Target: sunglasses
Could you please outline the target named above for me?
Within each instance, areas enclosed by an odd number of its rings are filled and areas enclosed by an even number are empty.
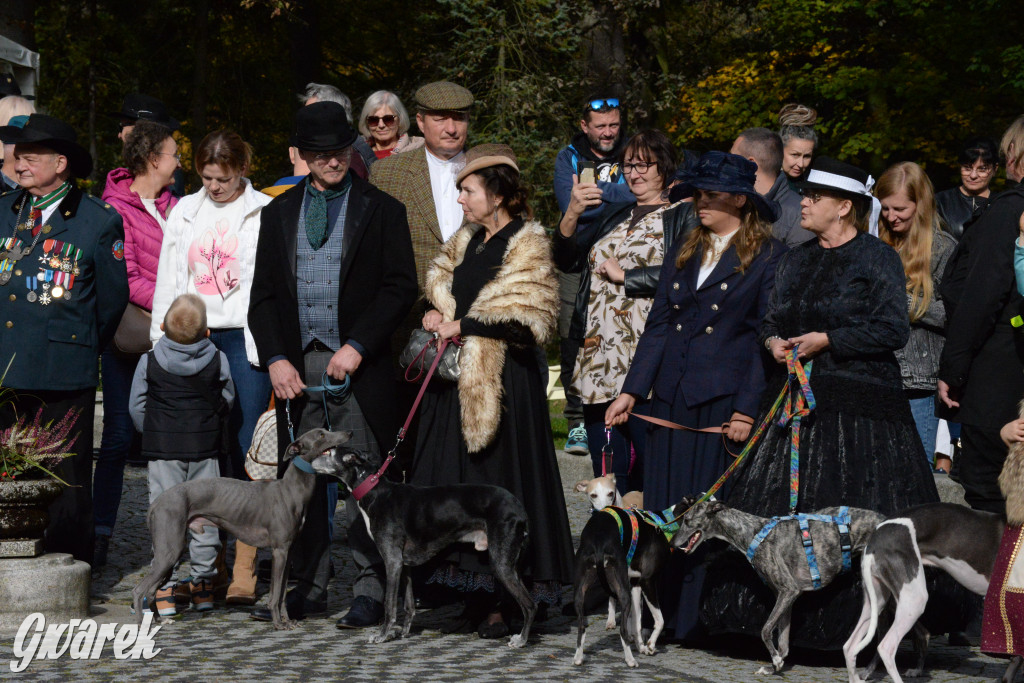
[[[385,126],[389,127],[395,124],[397,118],[395,115],[375,116],[366,116],[366,121],[370,127],[376,127],[381,122],[383,122]]]
[[[620,102],[618,98],[607,98],[605,99],[595,99],[588,102],[588,109],[597,112],[604,111],[610,109],[618,109],[620,106]]]

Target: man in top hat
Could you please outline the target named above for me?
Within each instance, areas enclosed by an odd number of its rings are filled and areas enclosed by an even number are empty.
[[[416,299],[415,265],[404,206],[348,171],[356,134],[347,121],[343,107],[335,102],[318,102],[299,109],[292,143],[309,167],[309,175],[263,208],[248,319],[262,365],[268,368],[277,401],[279,443],[282,451],[291,439],[288,431],[289,417],[296,436],[316,427],[353,431],[352,448],[375,451],[390,448],[398,428],[389,339]],[[326,483],[319,480],[301,533],[292,549],[292,575],[299,585],[286,596],[289,617],[300,619],[326,610],[330,555]],[[349,523],[349,541],[358,573],[353,589],[355,597],[351,610],[338,624],[342,627],[369,626],[383,618],[381,560],[355,505],[345,505]],[[303,391],[307,388],[341,382],[350,377],[350,389],[341,397]],[[270,610],[256,610],[252,617],[270,621]]]
[[[94,400],[98,377],[98,355],[113,336],[128,301],[122,219],[110,206],[81,192],[73,182],[91,173],[93,159],[78,143],[70,125],[46,115],[32,114],[23,127],[0,126],[0,139],[14,146],[14,166],[21,189],[0,195],[0,358],[10,363],[2,385],[13,390],[13,401],[0,407],[0,428],[10,427],[20,416],[31,422],[42,407],[41,423],[60,420],[72,410],[80,410],[66,449],[75,454],[64,461],[56,473],[71,485],[50,508],[51,517],[44,544],[49,552],[69,552],[77,559],[91,563],[93,530],[91,488]]]
[[[142,119],[152,121],[165,126],[172,132],[180,130],[180,124],[177,120],[170,116],[164,103],[155,97],[137,93],[132,93],[125,96],[120,112],[112,112],[108,115],[118,120],[119,126],[118,138],[124,142],[138,120]]]

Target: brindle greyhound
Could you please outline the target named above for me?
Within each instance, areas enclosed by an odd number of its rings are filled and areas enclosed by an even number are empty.
[[[776,602],[761,632],[762,640],[770,652],[775,672],[780,672],[788,653],[791,609],[800,594],[828,585],[843,569],[840,534],[836,524],[813,520],[808,523],[815,557],[820,576],[820,586],[814,585],[798,522],[793,519],[779,522],[758,547],[750,562],[776,595]],[[755,538],[770,520],[733,509],[715,500],[695,504],[680,521],[680,527],[673,537],[670,545],[690,553],[706,538],[720,538],[742,552],[747,552]],[[866,509],[848,508],[850,520],[849,531],[851,555],[861,551],[874,528],[886,518],[880,514]],[[692,506],[694,500],[685,498],[675,508],[674,513],[678,516]],[[814,515],[836,516],[841,508],[834,507],[810,513]],[[762,666],[757,674],[774,673]],[[773,636],[777,627],[779,635],[777,648]]]
[[[185,526],[200,532],[205,525],[223,528],[247,545],[272,549],[272,574],[269,603],[274,625],[278,629],[293,629],[299,624],[289,619],[285,602],[288,568],[288,553],[303,524],[306,510],[314,492],[315,476],[310,462],[321,455],[330,453],[351,439],[351,432],[331,432],[314,428],[287,447],[283,457],[293,460],[282,479],[248,482],[223,477],[185,482],[166,490],[154,502],[146,516],[154,547],[154,558],[150,570],[133,591],[134,612],[141,624],[143,597],[152,605],[157,587],[166,581],[185,546]]]

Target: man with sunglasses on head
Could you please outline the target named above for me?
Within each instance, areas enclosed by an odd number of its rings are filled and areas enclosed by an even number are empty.
[[[560,151],[555,161],[554,190],[560,211],[564,214],[568,206],[575,177],[579,178],[581,165],[588,161],[594,165],[594,177],[603,201],[608,203],[633,202],[635,198],[625,182],[621,167],[621,154],[625,139],[621,107],[619,98],[595,95],[584,102],[582,118],[579,123],[581,131],[574,136],[570,144]],[[560,350],[561,364],[560,375],[563,387],[567,388],[565,414],[569,429],[565,450],[572,455],[589,455],[586,433],[583,426],[582,401],[569,390],[579,344],[567,338],[569,325],[575,304],[575,296],[579,286],[579,274],[559,273],[559,286],[561,303],[559,317]],[[577,230],[584,231],[602,210],[603,205],[599,204],[583,213],[577,222]]]

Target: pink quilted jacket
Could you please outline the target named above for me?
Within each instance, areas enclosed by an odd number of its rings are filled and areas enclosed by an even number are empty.
[[[163,233],[158,223],[146,209],[138,195],[130,190],[133,177],[126,168],[117,168],[109,172],[102,198],[112,206],[122,216],[125,232],[124,253],[127,269],[131,302],[148,310],[152,309],[155,285]],[[165,219],[178,200],[166,187],[156,201],[157,210]]]

